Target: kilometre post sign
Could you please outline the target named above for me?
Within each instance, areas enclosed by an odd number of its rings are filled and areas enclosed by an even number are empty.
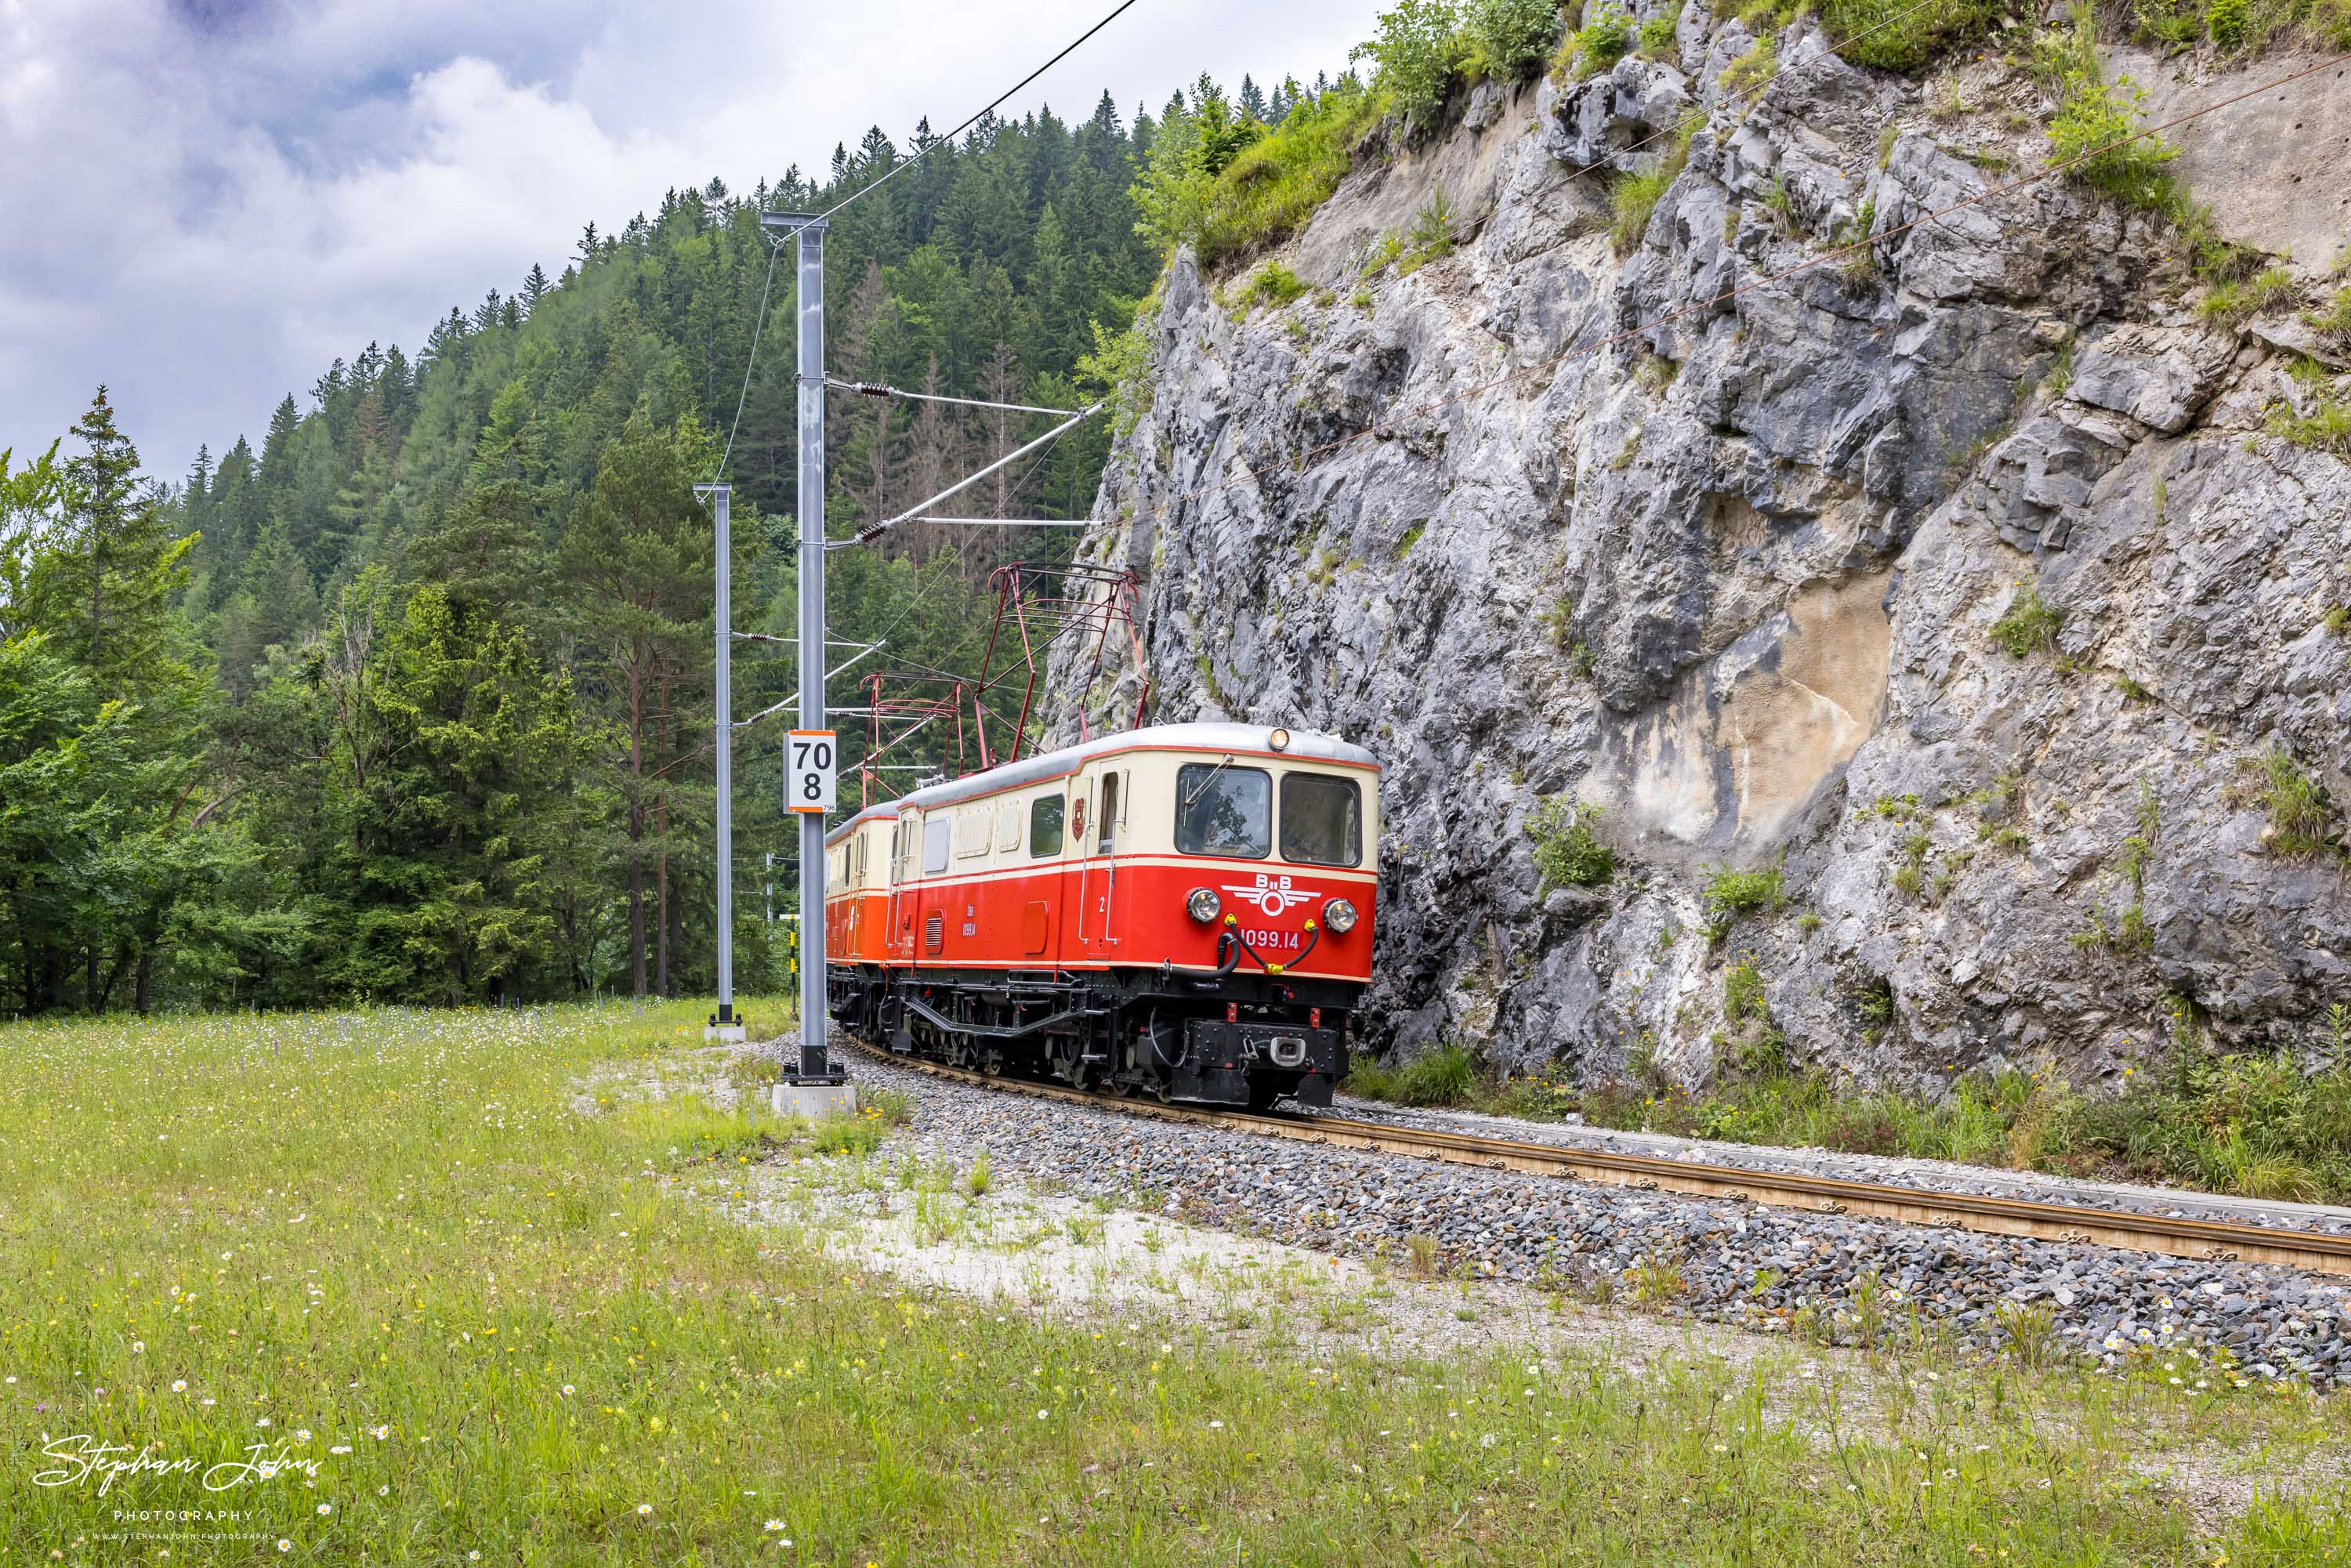
[[[836,800],[835,758],[835,733],[828,730],[794,730],[790,731],[787,804],[794,812],[822,813],[832,808]]]

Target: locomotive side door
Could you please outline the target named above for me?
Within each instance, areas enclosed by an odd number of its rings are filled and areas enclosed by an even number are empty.
[[[1080,865],[1079,935],[1082,949],[1091,956],[1107,957],[1120,947],[1115,921],[1118,874],[1115,857],[1127,834],[1128,769],[1108,768],[1081,774],[1079,799],[1090,799],[1091,810],[1076,846]]]
[[[915,930],[919,916],[920,894],[918,852],[924,825],[921,814],[909,812],[899,817],[893,832],[889,912],[885,937],[889,954],[899,962],[917,962]]]

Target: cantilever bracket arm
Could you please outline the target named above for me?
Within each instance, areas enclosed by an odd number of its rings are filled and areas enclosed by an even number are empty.
[[[1100,401],[1072,415],[1051,430],[945,489],[894,516],[863,528],[852,539],[826,541],[827,551],[840,550],[872,542],[896,525],[920,517],[933,507],[1047,444],[1106,406]]]

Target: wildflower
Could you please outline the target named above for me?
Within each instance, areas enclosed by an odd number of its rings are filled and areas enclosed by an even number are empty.
[[[292,1544],[289,1539],[280,1538],[277,1543],[277,1550],[282,1553],[289,1552],[292,1549]]]
[[[770,1519],[764,1523],[763,1530],[768,1531],[779,1531],[786,1528],[784,1521],[774,1519]]]
[[[184,1393],[188,1385],[185,1379],[175,1379],[171,1385],[171,1390],[175,1393]],[[13,1377],[10,1381],[14,1381]]]
[[[134,1341],[131,1347],[134,1354],[143,1354],[146,1347],[143,1341]]]
[[[330,1447],[329,1453],[335,1455],[341,1455],[350,1453],[351,1446],[348,1444],[340,1444]]]
[[[262,1416],[257,1419],[256,1423],[258,1427],[266,1428],[272,1426],[271,1417]]]
[[[391,1428],[388,1425],[381,1425],[372,1429],[371,1435],[379,1440],[388,1439]]]
[[[1211,1429],[1221,1429],[1225,1424],[1220,1418],[1210,1421],[1209,1426]],[[1040,1418],[1043,1413],[1040,1412]]]
[[[651,1503],[640,1503],[636,1511],[640,1517],[649,1517],[653,1511]]]
[[[316,1511],[319,1515],[323,1516],[329,1515],[333,1511],[331,1503],[322,1502],[317,1505]]]
[[[296,1441],[308,1442],[311,1437],[310,1431],[305,1428],[296,1430],[295,1436]]]
[[[561,1386],[560,1392],[562,1396],[567,1397],[570,1396],[576,1392],[573,1385],[567,1383]]]

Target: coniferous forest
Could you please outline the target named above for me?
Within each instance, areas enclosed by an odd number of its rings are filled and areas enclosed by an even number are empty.
[[[279,403],[259,434],[225,428],[183,475],[153,475],[102,388],[55,448],[0,464],[0,1015],[222,1005],[287,1008],[353,1000],[496,1003],[611,993],[681,995],[715,984],[711,768],[714,528],[692,485],[713,476],[741,401],[731,460],[736,629],[793,633],[794,269],[788,246],[770,275],[761,210],[822,210],[914,154],[874,130],[815,180],[795,168],[747,193],[680,188],[612,233],[588,224],[572,255],[431,324],[414,349],[369,342]],[[1081,359],[1130,319],[1163,261],[1131,192],[1159,126],[1228,99],[1207,82],[1126,121],[1106,93],[1089,120],[986,120],[837,216],[826,244],[831,374],[991,401],[1081,407]],[[836,551],[827,570],[831,637],[852,643],[886,635],[888,666],[973,671],[988,628],[993,566],[1069,550],[1070,530],[903,528],[882,549]],[[835,394],[829,401],[829,530],[839,538],[1043,433],[1049,419]],[[764,883],[791,906],[795,842],[779,802],[781,722],[737,731],[735,768],[738,985],[778,985],[789,955],[766,935]],[[1100,418],[957,499],[966,516],[1082,517],[1111,437]],[[794,689],[789,649],[738,643],[734,712],[755,715]],[[1267,101],[1248,83],[1233,112],[1276,120],[1301,97],[1291,83]],[[857,672],[836,679],[831,702],[855,703]],[[761,290],[773,292],[754,357]]]

